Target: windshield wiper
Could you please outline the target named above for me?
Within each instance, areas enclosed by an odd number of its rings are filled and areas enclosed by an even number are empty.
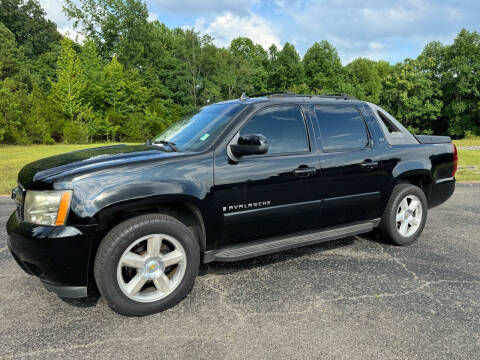
[[[152,143],[154,144],[159,144],[166,145],[172,149],[173,151],[178,152],[178,148],[177,148],[175,143],[165,140],[157,140]]]

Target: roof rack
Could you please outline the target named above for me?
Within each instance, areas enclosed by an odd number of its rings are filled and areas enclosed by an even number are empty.
[[[344,93],[335,93],[331,94],[326,94],[314,95],[318,97],[329,98],[341,99],[350,100],[358,100],[357,98],[348,94]]]
[[[274,91],[276,92],[271,92],[259,93],[247,96],[250,97],[260,97],[271,96],[280,95],[289,96],[293,96],[297,95],[293,92],[283,91]]]
[[[280,96],[285,96],[285,97],[289,96],[296,97],[325,98],[349,100],[358,100],[357,98],[348,94],[344,93],[321,94],[317,95],[313,94],[297,94],[293,92],[285,91],[277,91],[273,92],[268,92],[249,95],[247,96],[244,92],[239,100],[245,100],[249,98],[271,96],[269,97]]]

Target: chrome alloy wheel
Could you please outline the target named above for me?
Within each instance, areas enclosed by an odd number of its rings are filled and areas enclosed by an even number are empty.
[[[422,214],[423,210],[421,201],[417,196],[413,195],[408,195],[401,201],[398,207],[396,214],[396,226],[397,230],[401,236],[405,237],[409,237],[413,235],[417,231],[420,226],[422,219]]]
[[[151,234],[138,239],[129,246],[122,255],[117,266],[117,281],[120,288],[127,297],[135,301],[147,303],[157,301],[167,296],[173,292],[182,280],[187,266],[187,259],[185,250],[179,241],[171,236],[163,234]]]

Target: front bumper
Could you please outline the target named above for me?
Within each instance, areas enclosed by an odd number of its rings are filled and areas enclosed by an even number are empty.
[[[21,221],[15,211],[10,217],[7,223],[7,231],[8,235],[7,244],[9,250],[16,261],[23,270],[29,274],[39,277],[47,289],[56,293],[60,296],[77,298],[87,296],[90,251],[95,240],[95,233],[92,226],[81,226],[77,227],[67,226],[55,227],[30,224]]]

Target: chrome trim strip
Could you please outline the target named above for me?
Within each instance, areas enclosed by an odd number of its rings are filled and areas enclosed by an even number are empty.
[[[338,201],[350,199],[361,198],[366,198],[364,197],[373,198],[380,198],[380,192],[370,192],[368,193],[356,194],[330,198],[310,201],[287,204],[251,209],[233,212],[227,213],[223,213],[224,218],[232,218],[236,216],[240,216],[255,213],[269,213],[277,211],[288,208],[292,208],[305,206],[320,205],[325,202]]]
[[[445,178],[437,180],[436,180],[435,184],[438,184],[446,182],[455,181],[455,178],[453,177],[448,177],[450,178]]]
[[[330,198],[326,198],[325,201],[331,201],[348,199],[352,199],[362,197],[371,197],[375,198],[380,196],[380,192],[378,191],[374,192],[364,193],[359,194],[349,195],[337,197]]]
[[[314,200],[312,201],[302,202],[290,204],[286,204],[259,208],[240,211],[227,213],[223,213],[224,217],[231,217],[237,215],[243,215],[252,213],[256,212],[269,211],[273,211],[285,208],[292,207],[310,205],[316,204],[320,204],[325,200]]]

